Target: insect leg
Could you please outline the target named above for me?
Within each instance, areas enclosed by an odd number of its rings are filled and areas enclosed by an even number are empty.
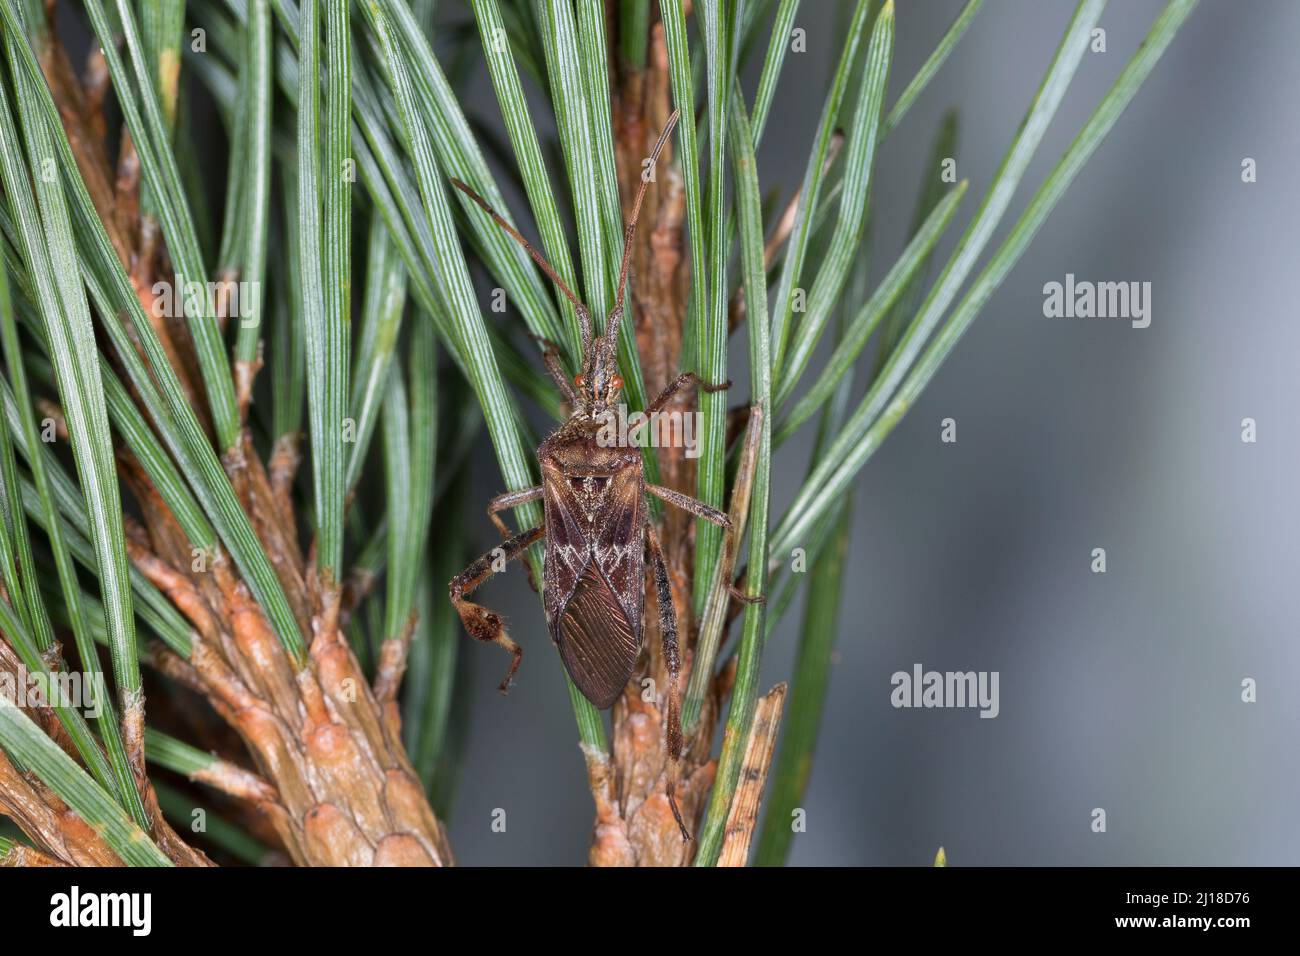
[[[529,546],[544,536],[544,524],[511,537],[497,548],[478,558],[449,583],[450,598],[468,633],[477,640],[497,644],[512,654],[512,661],[499,689],[505,694],[522,659],[522,649],[507,635],[502,618],[497,613],[465,599],[465,595],[470,594],[495,573],[504,569],[505,563],[524,554]]]
[[[670,504],[729,530],[733,526],[728,515],[711,507],[696,499],[666,487],[647,483],[646,490],[651,494]]]
[[[666,792],[673,815],[680,829],[684,842],[689,842],[691,836],[685,825],[676,801],[675,791],[679,776],[682,747],[681,707],[679,679],[680,669],[680,655],[677,634],[676,615],[667,568],[657,535],[652,525],[647,525],[647,540],[656,586],[664,660],[669,677],[669,687],[666,732],[668,759],[668,777]]]
[[[542,498],[544,492],[541,486],[501,494],[491,499],[487,506],[487,515],[494,525],[501,533],[503,538],[508,539],[514,534],[499,515],[499,512]]]
[[[497,512],[499,512],[543,497],[543,488],[540,486],[513,492],[507,492],[492,498],[487,507],[487,515],[504,539],[508,539],[514,534]],[[524,564],[530,587],[535,593],[539,593],[533,574],[531,566]]]
[[[571,405],[577,403],[577,396],[572,382],[566,373],[560,361],[561,350],[557,343],[542,336],[532,335],[535,340],[545,347],[541,357],[548,372],[567,402]]]
[[[766,605],[766,598],[762,595],[748,595],[733,584],[728,584],[727,590],[731,598],[739,602],[743,605]]]
[[[695,372],[684,372],[666,386],[660,394],[644,409],[644,413],[648,416],[662,410],[676,393],[691,384],[697,385],[701,391],[714,392],[726,390],[730,386],[730,382],[726,382],[716,385],[705,383]]]
[[[647,484],[647,491],[665,501],[728,530],[732,531],[732,524],[729,516],[691,497],[662,486]],[[761,596],[749,596],[740,591],[733,585],[728,585],[728,591],[731,596],[742,604],[766,604],[766,599]]]

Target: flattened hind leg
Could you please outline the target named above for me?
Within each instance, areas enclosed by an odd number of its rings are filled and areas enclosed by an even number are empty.
[[[503,693],[507,691],[522,659],[522,649],[508,636],[501,615],[465,598],[495,573],[502,570],[507,562],[524,554],[528,547],[544,536],[544,524],[514,536],[492,551],[478,558],[449,582],[450,598],[468,633],[478,641],[497,644],[512,654],[512,661],[500,688]]]
[[[647,525],[647,541],[656,587],[656,601],[659,612],[664,659],[669,678],[669,687],[666,729],[666,739],[668,758],[668,776],[666,792],[672,813],[681,831],[683,842],[689,842],[691,838],[678,806],[675,792],[680,773],[680,764],[683,745],[681,724],[680,653],[677,634],[676,616],[668,573],[660,544],[653,526]]]

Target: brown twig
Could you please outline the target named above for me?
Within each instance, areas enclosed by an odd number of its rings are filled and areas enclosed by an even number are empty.
[[[401,720],[397,697],[399,688],[407,666],[409,650],[418,620],[418,614],[413,608],[399,634],[385,639],[381,644],[378,667],[374,682],[374,694],[383,711],[384,718],[390,732],[395,736],[400,736]]]
[[[117,458],[123,482],[137,502],[140,521],[127,520],[127,547],[133,563],[194,626],[189,660],[155,644],[147,653],[161,672],[203,695],[249,750],[257,773],[222,759],[196,776],[260,812],[294,861],[303,865],[425,865],[454,863],[448,842],[403,749],[395,717],[396,692],[405,654],[386,653],[378,698],[339,630],[339,595],[334,582],[318,583],[302,553],[291,491],[298,460],[296,435],[277,441],[269,474],[247,431],[222,460],[238,499],[273,564],[310,650],[307,661],[292,660],[222,548],[199,557],[140,463],[124,448]],[[157,301],[153,280],[167,256],[155,223],[139,211],[139,159],[125,136],[117,168],[111,173],[102,140],[105,85],[98,60],[90,60],[91,91],[85,106],[68,71],[61,69],[54,48],[43,61],[80,168],[143,307],[203,428],[212,432],[205,404],[192,384],[200,380],[193,343],[184,325],[170,321]],[[51,793],[4,761],[0,766],[0,808],[12,815],[46,857],[72,865],[115,865],[120,862],[99,837]],[[162,817],[143,762],[143,700],[123,701],[125,743],[157,845],[176,863],[202,865],[209,861],[179,838]],[[243,414],[251,402],[255,365],[236,366],[238,396]],[[67,749],[56,720],[40,718],[42,728]],[[52,404],[44,409],[67,434],[61,411]]]
[[[695,844],[683,842],[664,791],[667,767],[661,688],[667,687],[667,670],[661,656],[659,615],[646,613],[644,633],[647,660],[645,674],[631,682],[613,708],[613,732],[609,754],[583,748],[597,816],[589,861],[594,865],[680,866],[690,863]],[[648,391],[653,394],[678,375],[690,290],[690,263],[685,244],[685,192],[680,169],[660,166],[658,181],[646,196],[641,219],[655,224],[638,235],[632,256],[634,282],[631,289],[636,336]],[[646,71],[620,75],[614,89],[615,142],[620,186],[625,206],[638,187],[642,160],[671,105],[667,52],[662,24],[652,24]],[[714,727],[730,693],[734,666],[728,663],[705,696],[694,734],[687,739],[676,796],[688,830],[697,826],[713,784],[717,764],[711,755]],[[658,534],[665,554],[682,652],[682,679],[687,681],[696,662],[697,627],[690,604],[694,551],[694,522],[688,514],[666,508]],[[688,494],[695,489],[695,463],[675,448],[658,450],[662,484]],[[691,395],[682,391],[664,411],[692,412]]]
[[[274,803],[277,799],[276,790],[261,777],[230,762],[217,759],[206,767],[189,775],[189,779],[207,785],[237,799],[249,801],[255,804]]]
[[[19,772],[4,754],[0,751],[0,807],[45,854],[67,865],[84,866],[121,866],[122,862],[99,835],[79,817],[69,811],[66,805],[39,781]]]
[[[113,178],[109,173],[105,141],[102,106],[108,78],[98,74],[93,60],[88,63],[88,77],[94,84],[88,101],[72,68],[56,31],[50,30],[43,34],[46,42],[38,51],[41,67],[59,113],[76,162],[94,205],[102,220],[114,248],[124,265],[129,265],[131,254],[130,231],[117,215],[113,194]]]
[[[274,443],[268,465],[269,479],[272,495],[280,512],[280,519],[285,527],[293,528],[295,519],[292,497],[293,484],[301,461],[300,447],[302,436],[300,431],[279,436]]]
[[[63,867],[68,864],[32,848],[21,845],[15,843],[4,855],[0,856],[0,867],[11,867],[15,868],[30,867]]]

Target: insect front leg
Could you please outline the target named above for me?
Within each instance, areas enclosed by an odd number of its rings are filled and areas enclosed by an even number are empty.
[[[501,615],[464,598],[501,569],[507,562],[524,554],[527,548],[545,535],[544,524],[511,537],[497,548],[478,558],[449,583],[450,598],[468,633],[478,641],[498,644],[512,654],[512,661],[500,688],[503,693],[507,691],[522,659],[522,649],[507,635]]]
[[[541,486],[535,487],[514,492],[507,492],[497,496],[490,500],[487,507],[487,515],[504,539],[508,539],[514,534],[500,516],[499,512],[542,498],[544,492]],[[535,582],[531,566],[524,564],[530,588],[536,593],[540,593]]]
[[[654,526],[647,525],[647,542],[655,581],[664,659],[669,678],[669,687],[666,729],[666,740],[668,756],[668,776],[666,791],[671,810],[680,829],[684,842],[690,842],[690,833],[686,827],[676,801],[675,790],[679,777],[682,748],[681,707],[679,678],[680,672],[680,653],[677,634],[676,615],[667,568]]]
[[[487,506],[487,515],[494,525],[501,533],[503,538],[508,539],[514,534],[499,515],[499,512],[533,501],[542,499],[545,490],[540,486],[530,488],[501,494],[490,500]]]
[[[558,344],[547,338],[537,335],[531,335],[537,342],[545,347],[541,357],[548,372],[567,402],[572,406],[577,402],[577,396],[572,382],[564,370],[560,360],[561,350]]]
[[[648,416],[662,410],[677,392],[691,384],[697,385],[702,392],[714,392],[723,391],[730,387],[730,381],[715,385],[704,382],[695,372],[684,372],[666,386],[662,392],[645,408],[644,413]]]

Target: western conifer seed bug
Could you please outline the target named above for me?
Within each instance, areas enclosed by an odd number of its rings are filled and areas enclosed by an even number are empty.
[[[513,656],[501,690],[506,691],[521,661],[522,649],[508,635],[500,615],[466,598],[509,560],[522,556],[534,542],[545,540],[545,565],[542,595],[549,632],[575,685],[599,710],[612,707],[632,675],[642,646],[647,552],[655,584],[665,664],[669,677],[666,737],[669,765],[666,793],[684,841],[691,839],[674,796],[682,748],[679,650],[675,612],[666,562],[653,525],[648,521],[647,493],[729,530],[729,516],[687,495],[646,482],[641,454],[637,447],[605,447],[597,438],[608,414],[614,411],[624,383],[617,371],[616,348],[635,229],[649,178],[643,173],[625,237],[616,300],[602,335],[595,336],[589,311],[537,251],[482,198],[459,180],[451,180],[522,246],[573,305],[581,326],[583,354],[581,372],[570,382],[563,370],[556,345],[547,342],[544,363],[572,409],[570,417],[537,448],[542,485],[501,495],[490,501],[487,515],[507,539],[499,548],[475,560],[449,583],[450,598],[469,634],[479,641],[499,644]],[[512,536],[499,512],[539,498],[543,501],[543,524]],[[662,410],[677,391],[692,384],[708,391],[724,390],[728,384],[708,385],[690,372],[680,374],[647,408],[646,415]],[[647,171],[653,168],[679,117],[674,111],[655,146]]]

